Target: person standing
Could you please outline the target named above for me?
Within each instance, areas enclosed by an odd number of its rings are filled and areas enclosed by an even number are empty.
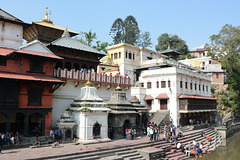
[[[60,132],[56,127],[56,131],[55,129],[54,133],[56,141],[59,141],[60,136]]]
[[[155,142],[157,137],[158,131],[157,127],[154,127],[153,132],[153,136]]]
[[[137,138],[137,133],[135,128],[134,131],[134,138]]]
[[[174,124],[172,127],[172,131],[174,136],[176,135],[176,126]]]
[[[129,129],[127,127],[125,130],[126,137],[127,141],[129,138],[129,134],[128,136],[129,132]]]
[[[158,127],[157,140],[161,140],[160,136],[161,132],[161,131],[160,127]]]
[[[153,141],[153,137],[154,133],[153,132],[153,128],[151,127],[149,132],[150,136],[150,141],[152,142]]]
[[[131,128],[131,132],[132,140],[134,140],[134,129]]]

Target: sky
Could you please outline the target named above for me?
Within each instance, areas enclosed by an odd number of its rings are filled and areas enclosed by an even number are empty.
[[[91,30],[97,34],[97,40],[112,43],[112,39],[109,33],[113,23],[117,18],[121,18],[124,20],[129,14],[135,17],[138,23],[139,29],[144,32],[146,31],[150,32],[153,45],[151,49],[155,50],[155,46],[157,45],[157,39],[161,34],[166,33],[174,35],[175,34],[185,41],[190,49],[201,46],[209,42],[209,37],[214,34],[217,34],[225,24],[230,24],[234,26],[240,26],[240,1],[238,0],[147,0],[123,0],[119,1],[109,0],[0,0],[0,8],[27,23],[38,22],[45,17],[46,5],[51,13],[50,17],[53,21],[54,24],[78,32],[82,31],[87,32]]]

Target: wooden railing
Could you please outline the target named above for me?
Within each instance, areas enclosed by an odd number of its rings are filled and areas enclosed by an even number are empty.
[[[69,71],[67,69],[63,69],[59,68],[54,70],[54,77],[67,80],[85,81],[89,80],[88,79],[88,77],[90,81],[94,83],[98,83],[113,84],[117,84],[130,86],[130,77],[126,76],[118,75],[113,76],[110,74],[109,76],[105,74],[98,74],[95,72],[91,72],[90,70],[86,71],[80,71],[78,70],[76,71],[73,69]]]

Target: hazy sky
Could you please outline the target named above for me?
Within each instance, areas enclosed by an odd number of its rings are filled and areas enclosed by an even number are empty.
[[[17,17],[26,23],[37,22],[44,18],[46,5],[52,13],[50,16],[54,24],[64,27],[77,32],[83,31],[87,32],[91,29],[96,32],[98,40],[105,42],[112,43],[112,39],[109,35],[110,28],[115,19],[120,18],[124,19],[129,15],[133,15],[137,21],[141,31],[149,31],[154,45],[152,49],[155,49],[158,36],[164,33],[175,34],[185,40],[190,49],[197,47],[209,42],[209,36],[213,34],[217,34],[225,24],[231,24],[237,27],[240,23],[240,1],[236,0],[147,0],[123,0],[119,1],[113,0],[0,0],[0,8]]]

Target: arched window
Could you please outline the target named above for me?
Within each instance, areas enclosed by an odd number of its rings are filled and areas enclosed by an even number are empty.
[[[70,71],[72,68],[72,66],[70,62],[66,62],[64,68],[65,68]]]
[[[55,65],[55,69],[62,68],[63,68],[63,62],[59,61],[57,61]]]
[[[78,63],[75,63],[73,66],[74,69],[76,70],[80,70],[80,67]]]
[[[96,138],[100,138],[101,136],[101,126],[97,121],[93,126],[93,137]]]

